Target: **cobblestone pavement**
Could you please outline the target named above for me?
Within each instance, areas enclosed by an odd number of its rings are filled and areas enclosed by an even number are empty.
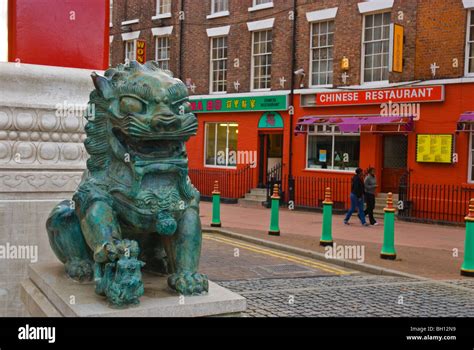
[[[420,280],[398,277],[369,275],[349,270],[327,263],[309,259],[218,235],[204,234],[203,249],[200,271],[208,274],[211,280],[246,297],[248,308],[244,316],[251,317],[415,317],[474,317],[474,280],[446,280],[442,281]]]
[[[247,298],[248,308],[245,316],[254,317],[474,317],[474,291],[464,287],[456,287],[459,283],[455,281],[444,281],[453,284],[453,288],[447,283],[428,282],[395,277],[358,275],[350,276],[307,277],[298,278],[222,281],[217,283],[236,292]],[[471,283],[470,288],[474,288]]]

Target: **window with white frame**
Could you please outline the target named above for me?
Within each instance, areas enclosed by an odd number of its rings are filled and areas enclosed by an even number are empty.
[[[126,41],[125,42],[125,63],[130,62],[134,60],[136,60],[136,40],[128,40]]]
[[[113,0],[109,0],[109,24],[111,28],[113,25]]]
[[[171,14],[171,0],[157,0],[157,15],[162,15]]]
[[[211,37],[211,58],[210,66],[211,77],[210,88],[211,92],[226,92],[227,88],[227,36],[220,37]]]
[[[157,61],[159,67],[164,70],[168,70],[170,69],[169,65],[170,61],[170,43],[169,36],[156,36],[155,39],[155,61]]]
[[[238,124],[226,122],[224,123],[205,123],[205,139],[206,143],[205,150],[205,165],[209,166],[236,167],[237,142],[238,130]]]
[[[470,10],[468,16],[469,21],[468,22],[468,26],[466,38],[467,42],[466,49],[466,56],[467,60],[466,65],[466,72],[469,74],[474,74],[474,10]]]
[[[334,170],[353,171],[359,166],[360,148],[360,134],[346,134],[342,133],[337,126],[329,125],[315,125],[309,127],[307,142],[307,169],[323,169]]]
[[[257,31],[252,33],[253,38],[252,53],[252,90],[265,90],[271,88],[271,76],[272,54],[272,30],[265,30],[263,31]]]
[[[391,15],[390,11],[385,13],[381,13],[365,15],[364,20],[363,47],[364,54],[363,67],[363,81],[367,83],[368,82],[387,81],[389,78],[389,57],[390,25]]]
[[[271,3],[274,1],[272,0],[253,0],[253,6],[260,5],[264,4]]]
[[[333,42],[334,36],[334,20],[329,21],[319,22],[312,23],[311,28],[311,86],[324,85],[329,85],[333,83],[333,50],[334,46]]]
[[[219,13],[221,12],[228,11],[228,0],[212,0],[211,9],[211,14]]]

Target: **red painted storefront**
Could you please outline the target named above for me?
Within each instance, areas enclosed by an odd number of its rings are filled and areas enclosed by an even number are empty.
[[[451,186],[456,186],[456,191],[469,191],[474,189],[474,185],[469,183],[469,132],[456,132],[460,115],[465,112],[474,110],[474,84],[453,83],[444,85],[444,100],[440,102],[420,102],[420,119],[414,122],[414,130],[406,133],[384,133],[364,132],[360,134],[360,167],[366,169],[371,166],[375,167],[379,183],[383,179],[384,151],[384,138],[391,135],[398,135],[406,138],[407,143],[405,172],[409,173],[409,179],[411,184],[428,186],[429,193],[422,194],[424,199],[428,196],[431,202],[439,200],[442,204],[437,209],[431,208],[424,210],[431,212],[441,212],[449,207],[458,206],[458,217],[465,207],[465,196],[450,197]],[[190,169],[209,170],[213,169],[204,165],[204,150],[205,142],[204,127],[206,122],[230,122],[239,124],[238,150],[255,150],[260,154],[259,134],[268,133],[283,132],[283,187],[287,194],[287,181],[289,170],[290,133],[294,132],[300,117],[314,115],[342,115],[350,117],[356,115],[380,115],[381,105],[358,105],[330,107],[301,107],[302,95],[295,95],[295,114],[293,118],[293,125],[289,126],[290,118],[288,111],[280,111],[284,124],[283,129],[273,130],[258,129],[258,124],[263,112],[217,113],[198,113],[199,126],[198,135],[190,140],[187,146],[190,160]],[[300,178],[300,183],[296,182],[295,191],[295,204],[303,206],[310,196],[322,196],[322,190],[309,183],[301,186],[312,179],[337,179],[348,182],[353,175],[353,171],[307,170],[307,134],[293,135],[291,148],[293,153],[292,162],[292,174],[296,179]],[[416,152],[417,134],[451,134],[454,138],[453,152],[458,160],[451,164],[431,163],[420,163],[416,161]],[[255,187],[258,183],[258,171],[253,171],[251,185]],[[220,171],[231,173],[239,171],[245,165],[238,165],[236,169],[221,169]],[[347,204],[345,192],[340,194],[340,201]],[[421,200],[421,195],[417,194],[418,201],[411,204],[414,209]],[[378,130],[392,130],[379,126]],[[436,186],[441,186],[439,190]]]

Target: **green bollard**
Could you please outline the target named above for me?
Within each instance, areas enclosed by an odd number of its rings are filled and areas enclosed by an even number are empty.
[[[332,211],[333,203],[331,197],[331,189],[328,187],[325,192],[325,199],[323,202],[323,214],[322,233],[320,241],[320,246],[333,246],[332,229]]]
[[[279,236],[280,234],[279,221],[279,200],[280,202],[279,189],[278,184],[275,184],[273,192],[273,194],[271,197],[271,213],[270,228],[268,232],[269,235]]]
[[[388,192],[387,201],[387,207],[384,208],[384,239],[382,248],[380,256],[382,259],[395,260],[396,258],[396,253],[394,245],[394,236],[395,214],[395,209],[393,206],[393,194]]]
[[[221,227],[220,210],[220,192],[218,186],[218,182],[217,179],[214,183],[214,189],[212,193],[212,216],[211,227]]]
[[[474,277],[474,199],[470,199],[469,214],[465,217],[466,227],[465,251],[464,256],[464,261],[461,268],[461,276]]]

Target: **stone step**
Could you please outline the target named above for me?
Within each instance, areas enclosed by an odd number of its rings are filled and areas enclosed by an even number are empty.
[[[261,195],[266,197],[267,191],[265,188],[255,188],[250,190],[250,194],[255,195]]]
[[[263,207],[263,202],[258,201],[254,200],[250,200],[245,198],[242,198],[238,199],[238,204],[243,207],[248,208],[258,208]]]
[[[246,193],[248,194],[245,194],[245,199],[257,201],[262,202],[262,201],[266,201],[267,197],[266,195],[262,195],[258,194],[258,195],[250,193]]]

